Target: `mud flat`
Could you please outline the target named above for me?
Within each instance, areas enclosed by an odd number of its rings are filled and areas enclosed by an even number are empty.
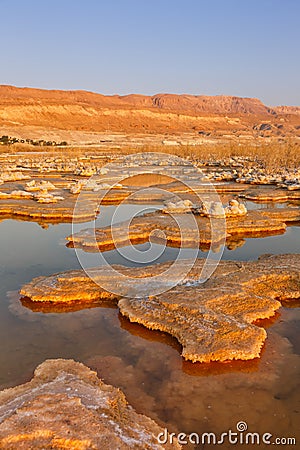
[[[173,444],[159,445],[156,436],[163,431],[153,420],[136,412],[127,402],[123,391],[103,383],[94,372],[82,364],[71,360],[56,359],[58,360],[47,360],[36,369],[32,380],[25,384],[9,389],[0,392],[0,443],[1,449],[12,449],[55,448],[89,450],[98,449],[109,450],[113,448],[124,449],[178,449],[182,447],[174,440]]]
[[[281,301],[293,301],[300,298],[300,255],[280,255],[264,257],[254,262],[239,262],[221,261],[211,278],[203,284],[197,283],[204,264],[203,260],[198,259],[183,283],[159,295],[140,298],[118,297],[100,287],[103,280],[107,282],[109,276],[112,288],[117,281],[120,267],[116,267],[116,279],[104,268],[94,269],[94,282],[82,271],[73,271],[35,279],[21,288],[21,296],[30,298],[32,302],[54,302],[56,309],[59,303],[64,305],[68,302],[79,303],[84,308],[87,303],[102,299],[117,302],[121,313],[131,321],[141,324],[150,329],[166,332],[175,337],[182,346],[182,356],[187,360],[195,362],[225,361],[235,359],[246,360],[259,357],[262,346],[267,336],[265,329],[254,322],[272,317],[281,305]],[[123,268],[124,273],[131,278],[131,283],[149,277],[149,285],[151,285],[151,277],[169,268],[170,262],[141,269]],[[186,266],[186,261],[182,260],[182,265]]]
[[[182,215],[178,215],[180,227],[171,215],[158,212],[147,214],[133,218],[130,223],[126,222],[104,228],[86,229],[67,237],[69,244],[87,251],[108,250],[120,246],[147,242],[151,236],[152,241],[166,241],[168,245],[178,247],[196,247],[205,248],[211,245],[213,239],[215,245],[226,237],[227,243],[245,237],[256,237],[284,233],[286,229],[286,223],[300,221],[300,212],[298,208],[276,208],[249,211],[245,216],[230,217],[226,218],[226,235],[224,232],[222,219],[215,219],[212,224],[209,218],[194,214],[195,227],[191,228],[192,220],[187,220],[187,226],[181,219]],[[214,226],[214,236],[210,229]],[[159,237],[162,231],[164,234],[163,238]]]

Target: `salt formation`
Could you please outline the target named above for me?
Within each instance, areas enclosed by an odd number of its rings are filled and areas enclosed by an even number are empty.
[[[232,359],[240,359],[245,360],[259,357],[262,346],[267,336],[265,329],[254,324],[257,320],[272,317],[281,305],[280,301],[300,299],[300,255],[278,255],[262,258],[257,261],[241,262],[221,261],[211,278],[203,284],[198,283],[205,260],[197,260],[185,279],[181,284],[168,291],[169,279],[165,279],[166,291],[161,294],[145,298],[121,298],[102,288],[101,283],[109,278],[112,287],[119,282],[118,265],[114,276],[104,267],[93,269],[94,273],[93,279],[89,278],[85,272],[81,270],[67,272],[47,277],[38,277],[22,287],[21,295],[29,298],[34,302],[50,302],[61,304],[77,302],[83,306],[98,301],[118,302],[120,312],[132,322],[139,323],[152,330],[160,330],[176,337],[183,347],[182,355],[186,359],[195,362],[224,361]],[[171,262],[140,268],[122,268],[122,273],[127,276],[131,283],[149,279],[150,286],[152,277],[167,270]],[[185,267],[189,261],[182,260],[181,264]]]
[[[8,171],[3,170],[1,173],[0,181],[3,183],[3,182],[18,181],[32,178],[28,175],[23,174],[22,172]]]
[[[296,190],[300,190],[300,181],[298,182],[297,182],[287,185],[287,189],[291,191]]]
[[[64,197],[60,196],[55,196],[49,193],[47,189],[43,189],[43,190],[39,192],[34,195],[34,199],[39,203],[56,203],[59,201],[64,200]]]
[[[48,190],[55,190],[56,188],[51,182],[42,180],[43,181],[37,182],[34,180],[31,181],[26,183],[25,188],[25,190],[30,192],[34,191],[38,191],[43,190],[41,191]]]
[[[9,198],[18,199],[31,199],[33,197],[31,193],[23,190],[15,190],[8,194]]]
[[[224,209],[221,203],[220,202],[210,201],[203,201],[201,207],[199,210],[199,213],[204,215],[208,217],[224,217],[225,213],[224,214]]]
[[[165,206],[162,210],[163,213],[190,213],[199,214],[208,217],[218,217],[222,218],[225,214],[227,218],[228,217],[245,215],[247,212],[245,205],[241,203],[234,199],[229,201],[229,205],[223,209],[223,205],[219,202],[211,201],[203,201],[200,206],[193,204],[190,200],[186,199],[187,200],[180,200],[176,202],[169,201],[165,202]]]
[[[234,216],[245,215],[247,212],[246,206],[244,204],[240,203],[236,200],[235,201],[234,199],[229,201],[229,205],[225,208],[225,211],[226,217],[230,216]]]
[[[165,208],[161,211],[164,213],[179,213],[192,212],[193,204],[190,200],[180,200],[176,202],[165,202]]]
[[[79,194],[81,191],[84,185],[84,182],[80,182],[82,181],[75,183],[76,184],[71,184],[69,188],[71,194]]]
[[[300,212],[298,208],[276,208],[251,210],[244,214],[230,214],[226,219],[226,234],[222,225],[225,219],[225,211],[220,203],[219,215],[213,216],[213,220],[207,217],[208,213],[200,209],[200,213],[194,215],[194,221],[183,221],[179,225],[170,214],[155,212],[135,217],[129,222],[123,222],[102,228],[90,229],[85,229],[67,237],[67,240],[77,247],[90,251],[105,251],[120,246],[147,242],[151,236],[159,241],[159,232],[157,236],[155,230],[163,231],[168,245],[179,247],[194,247],[198,245],[204,247],[221,242],[226,236],[226,243],[244,237],[258,237],[266,234],[271,235],[285,232],[288,222],[296,222],[300,220]],[[214,235],[212,235],[212,227],[214,227]],[[214,214],[219,210],[213,209]]]
[[[107,450],[116,449],[125,450],[137,449],[169,450],[182,448],[174,438],[172,444],[167,444],[163,446],[158,443],[157,436],[164,430],[151,419],[135,411],[128,403],[122,391],[101,381],[94,372],[82,364],[71,360],[55,359],[57,360],[47,360],[37,367],[32,380],[25,384],[9,389],[0,392],[0,449],[7,450],[21,448],[25,450],[53,448],[86,450],[97,449]]]
[[[241,184],[264,185],[271,185],[280,186],[288,189],[292,185],[300,185],[300,168],[281,168],[271,170],[267,170],[258,160],[247,157],[233,157],[210,161],[198,161],[196,164],[210,168],[206,173],[208,179],[219,182],[223,182],[234,181]]]
[[[241,197],[250,200],[254,201],[267,202],[283,202],[287,201],[300,200],[300,191],[297,189],[286,189],[280,188],[272,189],[257,188],[253,189],[249,189],[238,195]]]

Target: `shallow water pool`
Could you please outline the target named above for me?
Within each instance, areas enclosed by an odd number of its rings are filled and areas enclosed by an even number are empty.
[[[11,220],[0,221],[1,259],[0,272],[1,277],[0,294],[0,389],[22,383],[30,378],[35,367],[47,358],[72,358],[82,362],[95,369],[106,382],[122,388],[131,404],[139,411],[151,417],[175,431],[204,433],[208,432],[221,433],[230,429],[235,430],[237,422],[242,421],[247,423],[249,431],[261,433],[268,432],[275,437],[297,437],[299,441],[300,396],[299,392],[300,368],[300,307],[281,308],[275,318],[264,324],[268,329],[268,337],[260,359],[247,362],[237,362],[204,364],[185,362],[180,355],[181,348],[177,341],[164,333],[152,332],[121,317],[116,307],[101,307],[66,313],[48,313],[34,312],[20,303],[18,292],[19,288],[34,277],[71,269],[80,268],[74,249],[66,247],[65,237],[72,233],[71,224],[50,225],[45,229],[35,223]],[[286,234],[259,239],[246,239],[244,245],[234,250],[225,250],[224,259],[252,260],[265,253],[300,253],[300,226],[288,227]],[[104,253],[107,260],[113,263],[132,265],[128,260],[119,257],[117,250]],[[114,207],[101,208],[100,226],[104,226],[109,223]],[[176,258],[178,250],[168,247],[157,262]],[[124,204],[124,218],[133,211],[129,208],[141,208]],[[186,249],[182,257],[188,257],[190,249]],[[205,256],[205,252],[199,252],[199,257]],[[147,248],[147,243],[138,248]]]

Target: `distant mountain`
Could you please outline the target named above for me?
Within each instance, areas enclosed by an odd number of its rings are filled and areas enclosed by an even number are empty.
[[[299,114],[300,116],[300,107],[298,106],[278,106],[274,108],[275,112],[281,114]]]
[[[151,97],[143,96],[131,95],[119,97],[122,101],[132,104],[136,107],[152,107],[164,110],[188,112],[192,114],[206,113],[215,114],[268,114],[272,111],[258,99],[254,98],[243,98],[231,96],[203,96],[168,94],[157,94]]]
[[[75,91],[50,90],[27,88],[20,88],[12,86],[0,85],[0,130],[16,132],[23,130],[27,127],[33,127],[40,130],[40,136],[43,130],[78,130],[87,132],[150,133],[201,133],[205,132],[218,134],[248,132],[253,134],[262,133],[281,135],[299,133],[299,124],[300,107],[279,106],[270,108],[262,103],[259,99],[230,96],[202,96],[167,94],[158,94],[151,96],[133,94],[121,96],[117,95],[108,96],[80,90]],[[269,125],[260,127],[265,121]]]
[[[72,91],[50,90],[27,88],[20,88],[12,86],[0,85],[0,104],[26,104],[30,105],[43,103],[48,105],[51,104],[73,104],[82,105],[84,104],[101,108],[135,108],[139,109],[150,108],[173,111],[184,111],[193,114],[203,113],[224,114],[265,114],[274,113],[274,111],[262,103],[259,99],[253,98],[245,98],[221,95],[217,96],[165,94],[158,94],[151,96],[133,94],[121,96],[117,95],[107,96],[101,94],[84,91]],[[282,108],[293,108],[291,107],[279,107]]]

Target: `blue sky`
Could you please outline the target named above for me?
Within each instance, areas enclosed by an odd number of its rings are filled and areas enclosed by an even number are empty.
[[[83,89],[108,94],[125,94],[130,93],[153,94],[162,92],[216,95],[221,94],[260,98],[266,104],[300,105],[300,25],[300,0],[294,0],[86,0],[0,0],[1,23],[0,28],[0,84],[59,89]]]

